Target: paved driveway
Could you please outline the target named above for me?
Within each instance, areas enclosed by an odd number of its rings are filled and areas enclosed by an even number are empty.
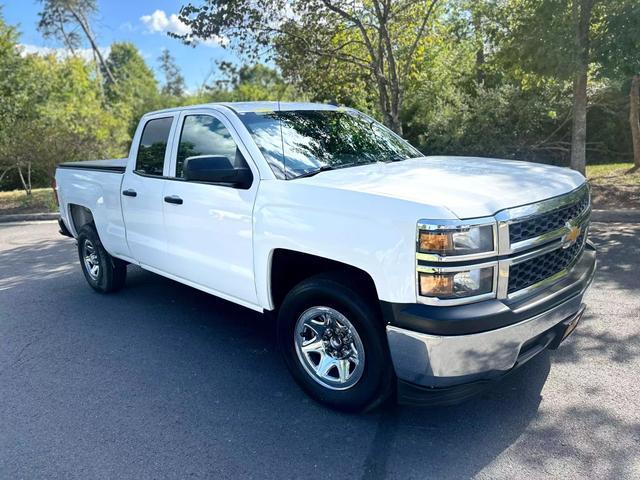
[[[621,224],[594,224],[592,236],[600,250],[600,270],[587,300],[589,307],[580,329],[557,351],[541,355],[495,389],[461,406],[432,409],[398,407],[358,417],[332,412],[312,402],[294,385],[274,348],[273,324],[255,313],[133,267],[124,291],[103,297],[88,288],[77,264],[74,241],[58,236],[54,222],[18,226],[0,226],[0,478],[268,478],[544,478],[640,478],[640,227]]]

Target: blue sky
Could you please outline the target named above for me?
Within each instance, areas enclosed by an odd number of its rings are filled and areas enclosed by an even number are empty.
[[[190,0],[156,0],[152,2],[136,0],[98,0],[99,14],[92,24],[100,46],[106,48],[114,41],[128,41],[134,43],[141,52],[148,65],[157,72],[158,63],[157,59],[163,49],[167,48],[175,58],[186,80],[188,89],[193,91],[200,87],[210,73],[216,74],[214,60],[240,61],[232,51],[221,46],[227,39],[216,39],[192,48],[182,44],[177,40],[168,37],[167,31],[185,32],[186,26],[178,21],[177,14],[181,6]],[[35,0],[0,0],[2,14],[9,25],[17,25],[21,35],[20,43],[25,45],[25,51],[45,51],[63,46],[52,40],[45,40],[36,29],[41,3]]]

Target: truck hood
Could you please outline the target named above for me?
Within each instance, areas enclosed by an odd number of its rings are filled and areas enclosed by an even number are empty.
[[[314,176],[294,181],[330,188],[346,190],[395,198],[447,209],[460,219],[490,216],[501,210],[543,200],[569,192],[583,184],[585,180],[581,174],[570,169],[528,162],[472,157],[431,156],[390,163],[379,163],[322,172]]]

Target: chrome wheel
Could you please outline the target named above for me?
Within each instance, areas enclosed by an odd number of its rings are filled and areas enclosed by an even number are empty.
[[[83,246],[83,256],[85,268],[90,277],[94,280],[97,280],[100,274],[100,269],[99,258],[97,254],[94,246],[90,240],[85,240]]]
[[[317,382],[327,388],[334,390],[345,390],[356,384],[362,376],[364,370],[365,356],[363,344],[359,335],[354,327],[344,315],[334,309],[327,307],[316,306],[308,309],[301,314],[296,323],[294,337],[296,353],[305,371]]]

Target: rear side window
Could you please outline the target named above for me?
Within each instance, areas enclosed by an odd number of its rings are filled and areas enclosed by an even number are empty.
[[[154,119],[147,122],[143,131],[137,155],[135,172],[150,175],[163,176],[163,170],[164,160],[173,117]]]
[[[236,144],[227,128],[215,117],[208,115],[190,115],[185,118],[180,138],[177,156],[176,171],[176,177],[182,178],[184,162],[186,158],[197,156],[219,156],[227,158],[229,162],[228,168],[238,168],[247,166],[238,150]]]

